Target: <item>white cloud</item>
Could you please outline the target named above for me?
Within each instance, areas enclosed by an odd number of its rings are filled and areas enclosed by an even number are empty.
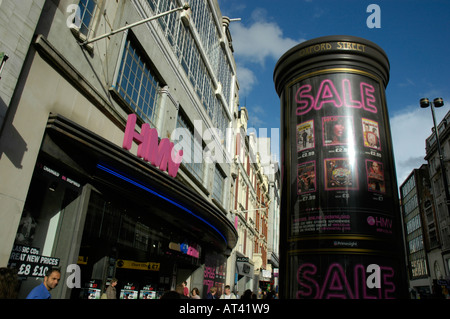
[[[433,122],[430,109],[422,109],[417,106],[406,107],[403,112],[392,116],[390,120],[391,129],[396,168],[398,186],[400,186],[414,169],[419,167],[426,162],[424,158],[426,154],[425,147],[426,140],[432,133]],[[445,115],[447,110],[443,108],[441,109],[436,109],[436,117],[438,125]]]
[[[245,96],[249,94],[253,87],[255,85],[258,83],[255,75],[252,70],[246,67],[239,63],[237,63],[237,77],[239,82],[240,88],[240,95]]]
[[[237,69],[240,86],[240,94],[244,96],[249,94],[252,89],[258,82],[255,73],[255,68],[264,68],[265,62],[269,59],[275,62],[288,50],[299,43],[304,41],[304,39],[295,40],[284,36],[281,28],[276,22],[272,22],[267,16],[266,10],[262,9],[255,9],[248,24],[237,22],[233,22],[230,26],[233,41],[234,53],[237,65]]]
[[[249,62],[263,65],[265,60],[269,58],[277,60],[288,50],[303,40],[298,41],[287,37],[283,37],[283,31],[275,22],[256,21],[248,27],[241,23],[236,23],[231,26],[233,39],[233,45],[235,49],[235,56],[243,62]]]

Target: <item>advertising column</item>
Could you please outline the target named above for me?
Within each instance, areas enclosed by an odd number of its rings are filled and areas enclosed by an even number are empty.
[[[281,101],[282,152],[282,192],[280,236],[280,296],[289,299],[303,298],[320,299],[339,298],[346,299],[379,299],[406,298],[406,277],[403,247],[402,230],[390,128],[385,96],[385,91],[389,78],[389,61],[384,51],[375,44],[364,39],[350,36],[330,36],[315,39],[302,43],[285,53],[277,63],[274,73],[274,82]]]

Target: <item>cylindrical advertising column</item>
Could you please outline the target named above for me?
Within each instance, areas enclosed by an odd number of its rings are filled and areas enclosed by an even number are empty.
[[[275,67],[274,80],[276,89],[281,101],[282,192],[280,236],[280,297],[290,299],[327,299],[332,298],[355,299],[378,299],[407,298],[407,288],[402,229],[389,120],[385,96],[385,91],[389,78],[389,61],[384,51],[377,45],[365,39],[351,36],[328,36],[306,41],[291,49],[282,56]]]

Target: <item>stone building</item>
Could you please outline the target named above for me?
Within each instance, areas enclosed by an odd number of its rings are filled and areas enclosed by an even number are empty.
[[[189,9],[177,0],[134,0],[128,1],[84,0],[34,1],[19,6],[15,1],[0,2],[2,42],[0,51],[9,55],[0,79],[1,108],[0,169],[2,180],[0,188],[0,266],[16,266],[21,277],[20,298],[37,285],[47,269],[57,266],[61,269],[61,283],[52,293],[53,298],[77,298],[98,297],[113,276],[119,278],[118,292],[122,298],[155,297],[185,280],[205,295],[211,286],[218,286],[220,294],[226,280],[227,260],[239,239],[230,208],[234,140],[227,130],[232,127],[238,105],[238,85],[230,35],[227,26],[229,19],[222,17],[217,0],[191,0]],[[169,11],[166,15],[116,33],[123,27]],[[76,279],[71,287],[66,281],[72,278]],[[261,193],[257,200],[266,200]]]

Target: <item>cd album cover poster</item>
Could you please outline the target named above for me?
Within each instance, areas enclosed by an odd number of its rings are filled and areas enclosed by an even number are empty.
[[[326,190],[357,190],[358,186],[357,175],[355,167],[353,167],[357,164],[351,162],[348,158],[333,158],[329,159],[325,159],[324,163],[325,169],[326,186],[325,187]]]

